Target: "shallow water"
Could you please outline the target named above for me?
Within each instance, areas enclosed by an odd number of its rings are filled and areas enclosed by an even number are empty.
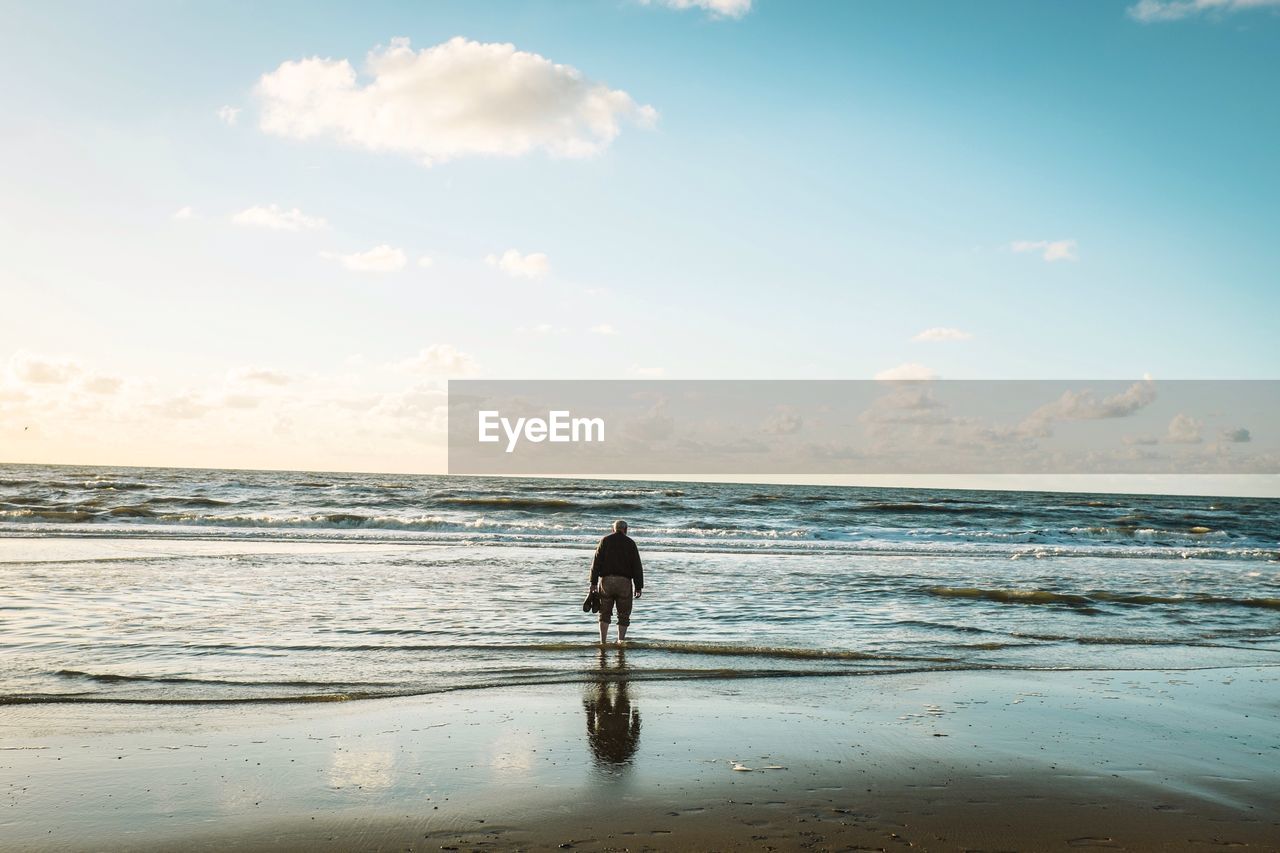
[[[627,674],[629,680],[850,675],[939,669],[1178,668],[1280,664],[1280,501],[1257,499],[488,479],[414,476],[0,466],[1,701],[251,701],[386,696],[485,686],[606,679],[588,652],[594,622],[580,610],[592,544],[615,516],[627,517],[646,559],[647,593],[636,606]]]

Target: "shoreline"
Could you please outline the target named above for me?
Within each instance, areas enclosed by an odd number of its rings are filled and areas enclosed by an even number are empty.
[[[580,674],[499,684],[484,683],[383,693],[347,693],[225,698],[148,698],[69,694],[37,694],[0,697],[0,707],[101,706],[199,708],[305,707],[313,705],[364,705],[383,701],[425,699],[495,691],[599,685],[624,681],[630,684],[714,684],[722,682],[771,682],[864,679],[892,676],[989,674],[1010,676],[1046,674],[1197,673],[1220,671],[1280,669],[1280,662],[1272,664],[1213,664],[1171,667],[1099,666],[1046,666],[982,664],[839,672],[812,670],[780,671],[724,670],[711,674],[672,676],[662,672],[650,673],[639,671],[626,677],[606,673],[594,678]],[[618,653],[619,647],[612,641],[604,649],[591,641],[561,644],[568,650],[590,655]],[[621,647],[624,652],[641,653],[647,650],[667,650],[668,643],[637,641]],[[733,653],[697,649],[689,653],[733,657]],[[739,656],[751,656],[751,652],[742,652]]]
[[[1275,712],[1280,674],[1265,666],[1223,670],[893,673],[875,680],[814,678],[677,682],[628,680],[624,669],[598,684],[518,686],[356,702],[240,706],[14,705],[0,707],[0,775],[7,779],[0,831],[14,850],[309,849],[361,850],[866,849],[1102,849],[1154,850],[1268,849],[1280,832],[1280,723]]]

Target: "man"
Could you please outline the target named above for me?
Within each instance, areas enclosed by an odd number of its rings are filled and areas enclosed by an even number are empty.
[[[599,598],[599,628],[601,645],[606,644],[609,625],[615,604],[618,612],[618,638],[620,644],[625,640],[634,598],[641,598],[644,582],[641,562],[636,543],[626,535],[628,527],[626,521],[618,520],[613,523],[613,533],[604,537],[596,549],[590,574],[590,588],[597,591]]]

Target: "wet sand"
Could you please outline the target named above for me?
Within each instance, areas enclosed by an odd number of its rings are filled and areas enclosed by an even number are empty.
[[[272,705],[17,705],[0,708],[0,845],[5,850],[943,850],[1280,850],[1280,668],[1262,667],[1188,671],[962,672],[835,678],[733,679],[709,682],[636,682],[612,650],[601,663],[604,682],[472,691],[361,702]]]

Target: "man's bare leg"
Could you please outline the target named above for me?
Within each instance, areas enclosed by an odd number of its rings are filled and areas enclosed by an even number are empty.
[[[600,622],[599,625],[600,641],[600,645],[604,646],[607,642],[609,623],[605,622]]]
[[[625,641],[626,637],[627,630],[627,626],[619,624],[618,629],[618,637],[620,643]]]

